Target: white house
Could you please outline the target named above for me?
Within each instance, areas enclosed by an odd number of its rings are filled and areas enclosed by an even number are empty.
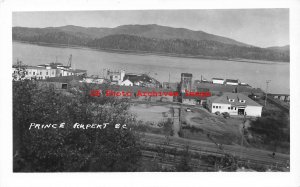
[[[121,84],[123,86],[133,86],[133,83],[128,79],[124,80]]]
[[[214,96],[207,99],[207,106],[209,110],[211,113],[220,112],[220,113],[227,112],[231,115],[244,115],[254,117],[261,117],[262,110],[262,106],[257,103],[248,97],[240,93],[225,93],[221,96]]]
[[[121,85],[121,84],[124,79],[125,74],[125,70],[117,71],[107,70],[107,75],[110,79],[112,84],[114,84]]]
[[[105,79],[104,78],[94,77],[84,77],[82,82],[89,83],[99,84],[103,84],[105,81]]]
[[[226,79],[225,83],[226,81],[226,85],[238,85],[238,80],[230,79]]]
[[[220,78],[213,78],[212,80],[213,84],[224,84],[225,80]]]

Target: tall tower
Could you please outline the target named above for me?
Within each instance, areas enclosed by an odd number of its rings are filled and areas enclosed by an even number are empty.
[[[121,82],[122,82],[125,76],[125,70],[121,70],[120,72],[120,76]]]
[[[185,93],[185,90],[191,91],[192,87],[192,74],[188,73],[181,73],[181,81],[180,83],[181,87],[180,85],[181,89],[181,93]]]

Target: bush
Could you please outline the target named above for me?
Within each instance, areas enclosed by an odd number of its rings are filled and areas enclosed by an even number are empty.
[[[254,134],[259,135],[261,140],[264,145],[270,145],[274,148],[270,149],[271,150],[276,151],[277,147],[282,148],[288,152],[289,148],[290,147],[285,144],[288,143],[289,145],[290,139],[290,135],[289,120],[287,116],[281,113],[275,112],[265,112],[264,115],[266,116],[257,119],[251,123],[251,127],[250,125],[249,130],[250,131]]]

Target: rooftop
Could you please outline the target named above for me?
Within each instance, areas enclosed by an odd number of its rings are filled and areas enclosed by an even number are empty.
[[[87,72],[87,70],[75,69],[71,69],[67,71],[69,71],[75,73],[83,73]]]
[[[182,76],[187,77],[192,77],[192,74],[190,73],[181,73],[181,78]]]
[[[28,66],[25,68],[30,69],[47,69],[44,67],[32,66]]]
[[[238,80],[232,79],[226,79],[226,82],[229,82],[238,83]]]
[[[241,106],[245,105],[254,106],[261,106],[261,105],[257,103],[248,97],[243,94],[239,93],[232,93],[226,92],[221,96],[216,96],[208,98],[212,103],[229,104],[230,104],[234,106]],[[239,100],[244,100],[247,102],[243,103],[240,103]],[[234,99],[234,101],[233,102],[229,102],[229,99]]]

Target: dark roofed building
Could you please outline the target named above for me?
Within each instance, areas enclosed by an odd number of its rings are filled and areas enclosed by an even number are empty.
[[[227,84],[225,85],[238,85],[239,81],[238,83],[238,80],[232,79],[226,79],[225,83]]]

